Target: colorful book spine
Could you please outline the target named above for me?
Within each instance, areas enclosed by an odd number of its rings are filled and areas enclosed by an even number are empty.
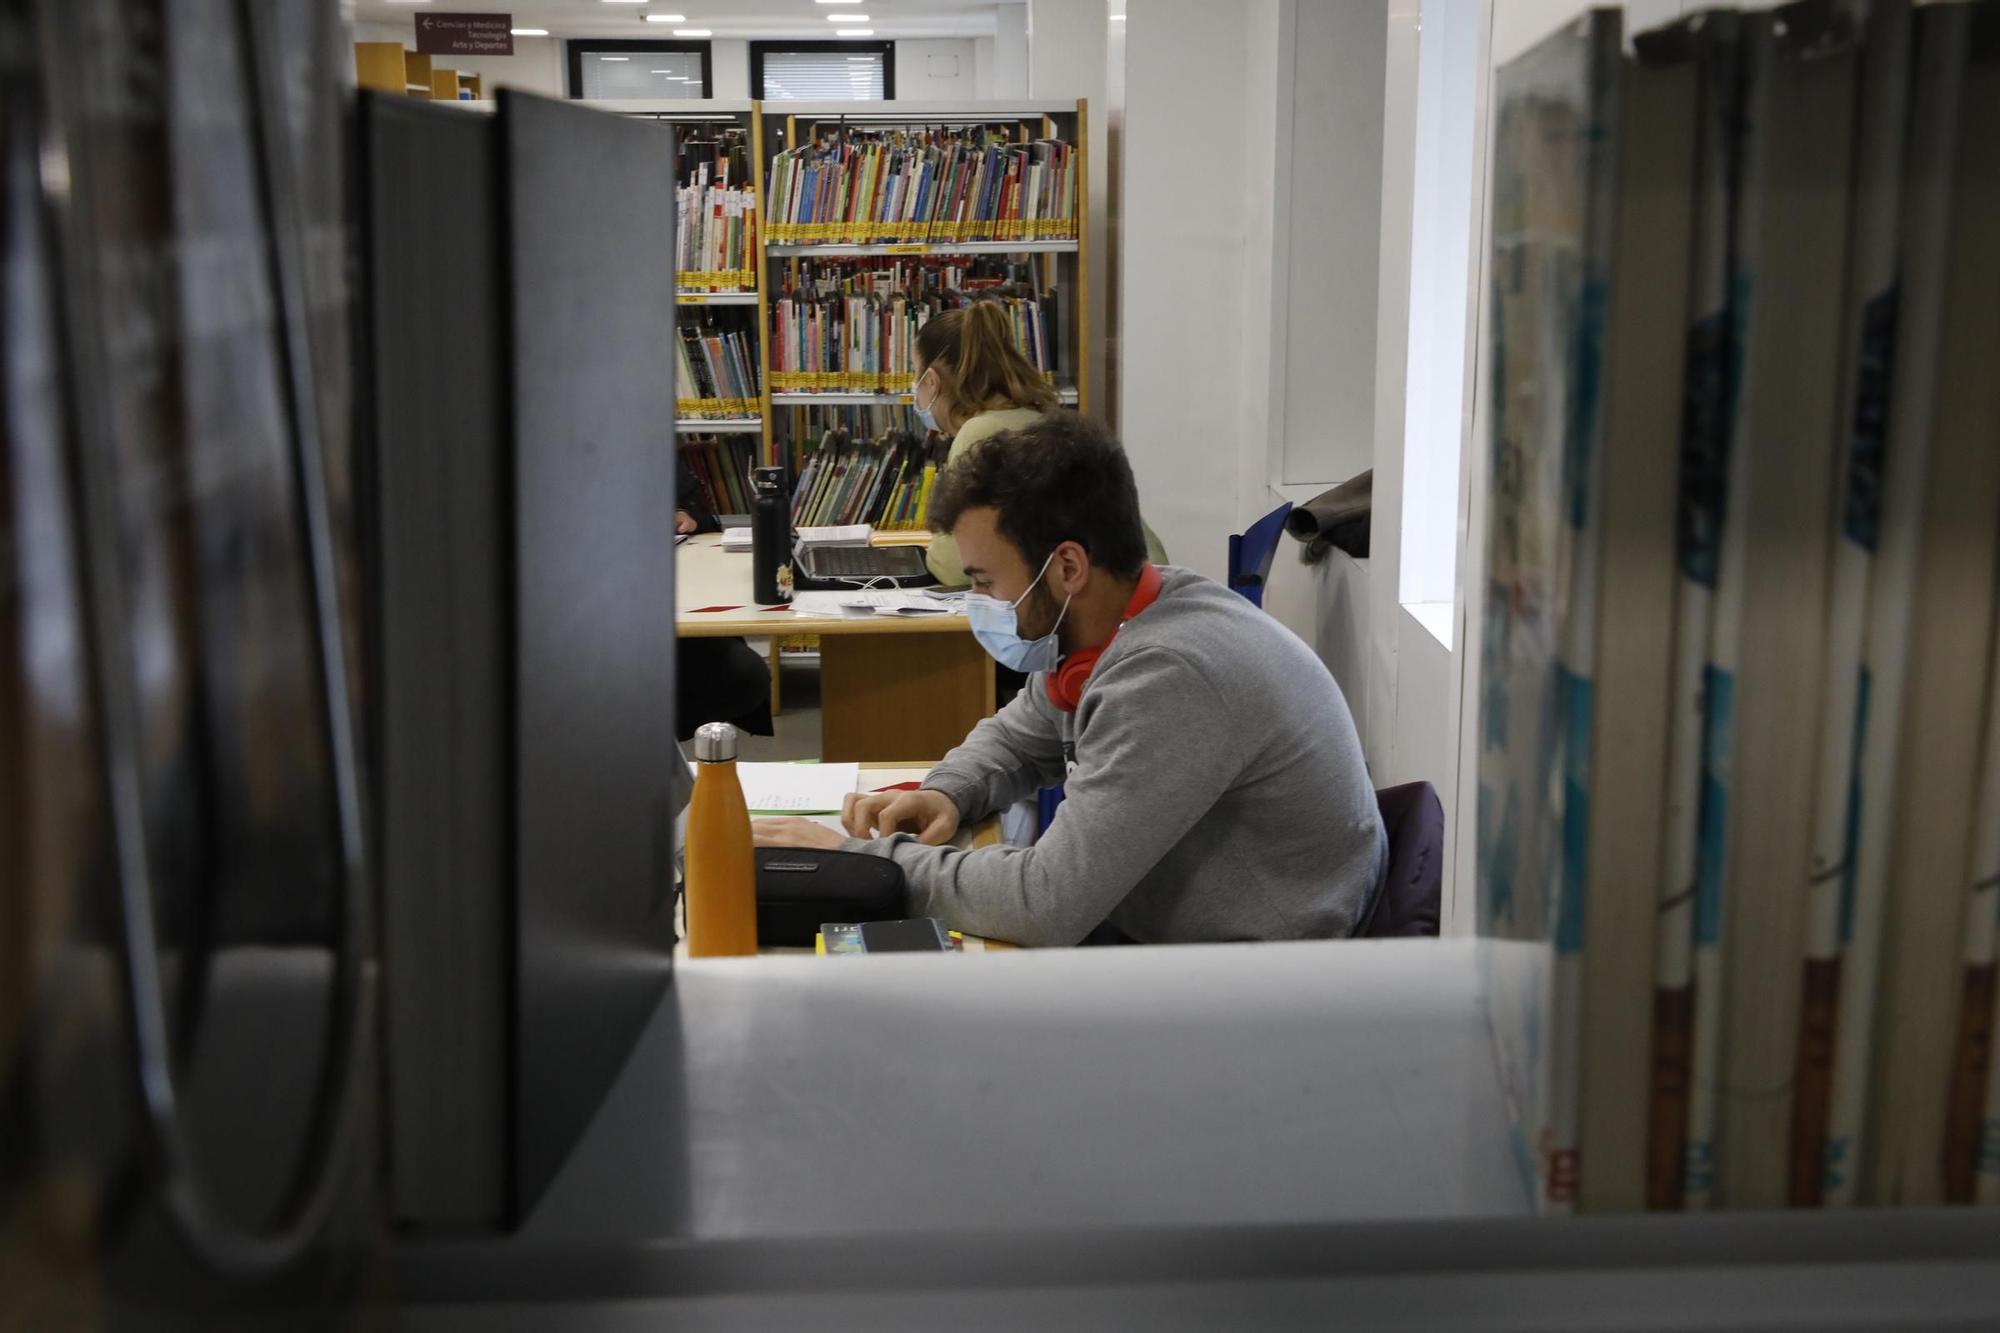
[[[851,126],[773,156],[767,178],[772,216],[768,239],[786,244],[948,244],[971,241],[1076,239],[1077,229],[1072,148],[1061,140],[1015,142],[1012,130],[997,126],[964,130],[856,129]]]
[[[1886,437],[1895,462],[1884,474],[1866,625],[1860,706],[1866,714],[1858,771],[1851,888],[1843,908],[1843,950],[1821,1200],[1828,1207],[1858,1203],[1866,1139],[1871,1063],[1893,847],[1894,794],[1901,755],[1903,700],[1937,378],[1951,208],[1951,181],[1959,134],[1958,108],[1969,20],[1962,5],[1920,8],[1915,33],[1898,250],[1894,382],[1889,399]]]
[[[1721,848],[1704,844],[1705,808],[1722,796],[1709,790],[1705,761],[1708,720],[1717,706],[1728,707],[1710,672],[1714,608],[1728,508],[1730,186],[1733,174],[1738,52],[1735,17],[1713,14],[1700,39],[1694,258],[1682,423],[1682,452],[1676,558],[1679,571],[1660,891],[1648,1206],[1659,1210],[1683,1207],[1692,1186],[1705,1198],[1714,1165],[1705,1140],[1698,1147],[1690,1135],[1697,1012],[1695,950],[1701,926],[1704,881],[1721,874]]]
[[[1824,697],[1811,860],[1806,868],[1809,904],[1792,1136],[1789,1198],[1793,1206],[1817,1206],[1825,1193],[1843,952],[1851,932],[1862,755],[1867,737],[1869,696],[1863,658],[1884,471],[1889,466],[1888,413],[1895,358],[1899,218],[1909,99],[1910,5],[1895,0],[1876,6],[1869,20],[1864,68],[1842,398],[1850,410],[1843,462],[1843,504],[1831,576]]]
[[[1492,475],[1511,481],[1490,491],[1477,827],[1481,933],[1493,937],[1483,978],[1502,1082],[1516,1126],[1525,1181],[1542,1212],[1568,1212],[1577,1194],[1582,949],[1589,825],[1588,792],[1598,544],[1594,524],[1601,407],[1594,388],[1603,348],[1621,25],[1618,13],[1599,9],[1508,65],[1496,79],[1492,337],[1496,377],[1491,396]]]
[[[2000,634],[1996,634],[1989,660],[1983,749],[1973,823],[1973,852],[1963,918],[1962,991],[1949,1094],[1944,1146],[1943,1187],[1947,1203],[1971,1203],[1978,1197],[1992,1059],[1992,1041],[1996,993],[1996,907],[2000,907]]]

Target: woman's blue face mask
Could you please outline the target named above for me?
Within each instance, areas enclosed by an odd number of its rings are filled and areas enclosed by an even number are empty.
[[[926,369],[913,388],[913,404],[918,419],[928,431],[941,431],[933,410],[937,396],[937,390],[933,388],[929,404],[925,404],[921,399],[923,383],[932,379],[935,367]]]
[[[1018,633],[1017,609],[1041,582],[1053,560],[1052,552],[1021,598],[1010,602],[975,592],[966,594],[965,607],[968,621],[977,640],[997,662],[1023,673],[1048,672],[1055,668],[1061,657],[1057,635],[1070,603],[1067,597],[1053,627],[1044,635],[1031,640],[1023,640]]]

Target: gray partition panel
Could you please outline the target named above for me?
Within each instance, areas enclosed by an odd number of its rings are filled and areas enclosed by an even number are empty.
[[[507,480],[495,125],[491,119],[391,95],[363,94],[359,111],[364,249],[369,299],[368,419],[362,467],[371,607],[368,730],[382,886],[390,1146],[396,1215],[408,1223],[463,1225],[502,1223],[507,1204],[509,988],[512,905],[508,740]]]
[[[500,93],[510,311],[515,516],[517,886],[516,1207],[530,1209],[594,1113],[669,978],[672,938],[673,596],[674,379],[667,354],[674,334],[674,187],[660,127],[554,101]]]

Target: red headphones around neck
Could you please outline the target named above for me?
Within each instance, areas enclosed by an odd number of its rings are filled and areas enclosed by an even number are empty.
[[[1099,659],[1116,637],[1118,630],[1114,629],[1113,634],[1098,646],[1078,650],[1062,660],[1046,677],[1046,688],[1052,705],[1065,712],[1074,712],[1079,705],[1082,693]],[[1162,587],[1162,579],[1158,567],[1148,563],[1143,569],[1134,592],[1125,608],[1118,629],[1156,602]]]

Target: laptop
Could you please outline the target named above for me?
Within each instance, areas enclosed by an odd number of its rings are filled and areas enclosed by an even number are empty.
[[[799,544],[794,553],[794,587],[808,591],[843,591],[866,585],[879,589],[924,587],[938,582],[925,564],[924,549],[913,545],[870,546]]]

